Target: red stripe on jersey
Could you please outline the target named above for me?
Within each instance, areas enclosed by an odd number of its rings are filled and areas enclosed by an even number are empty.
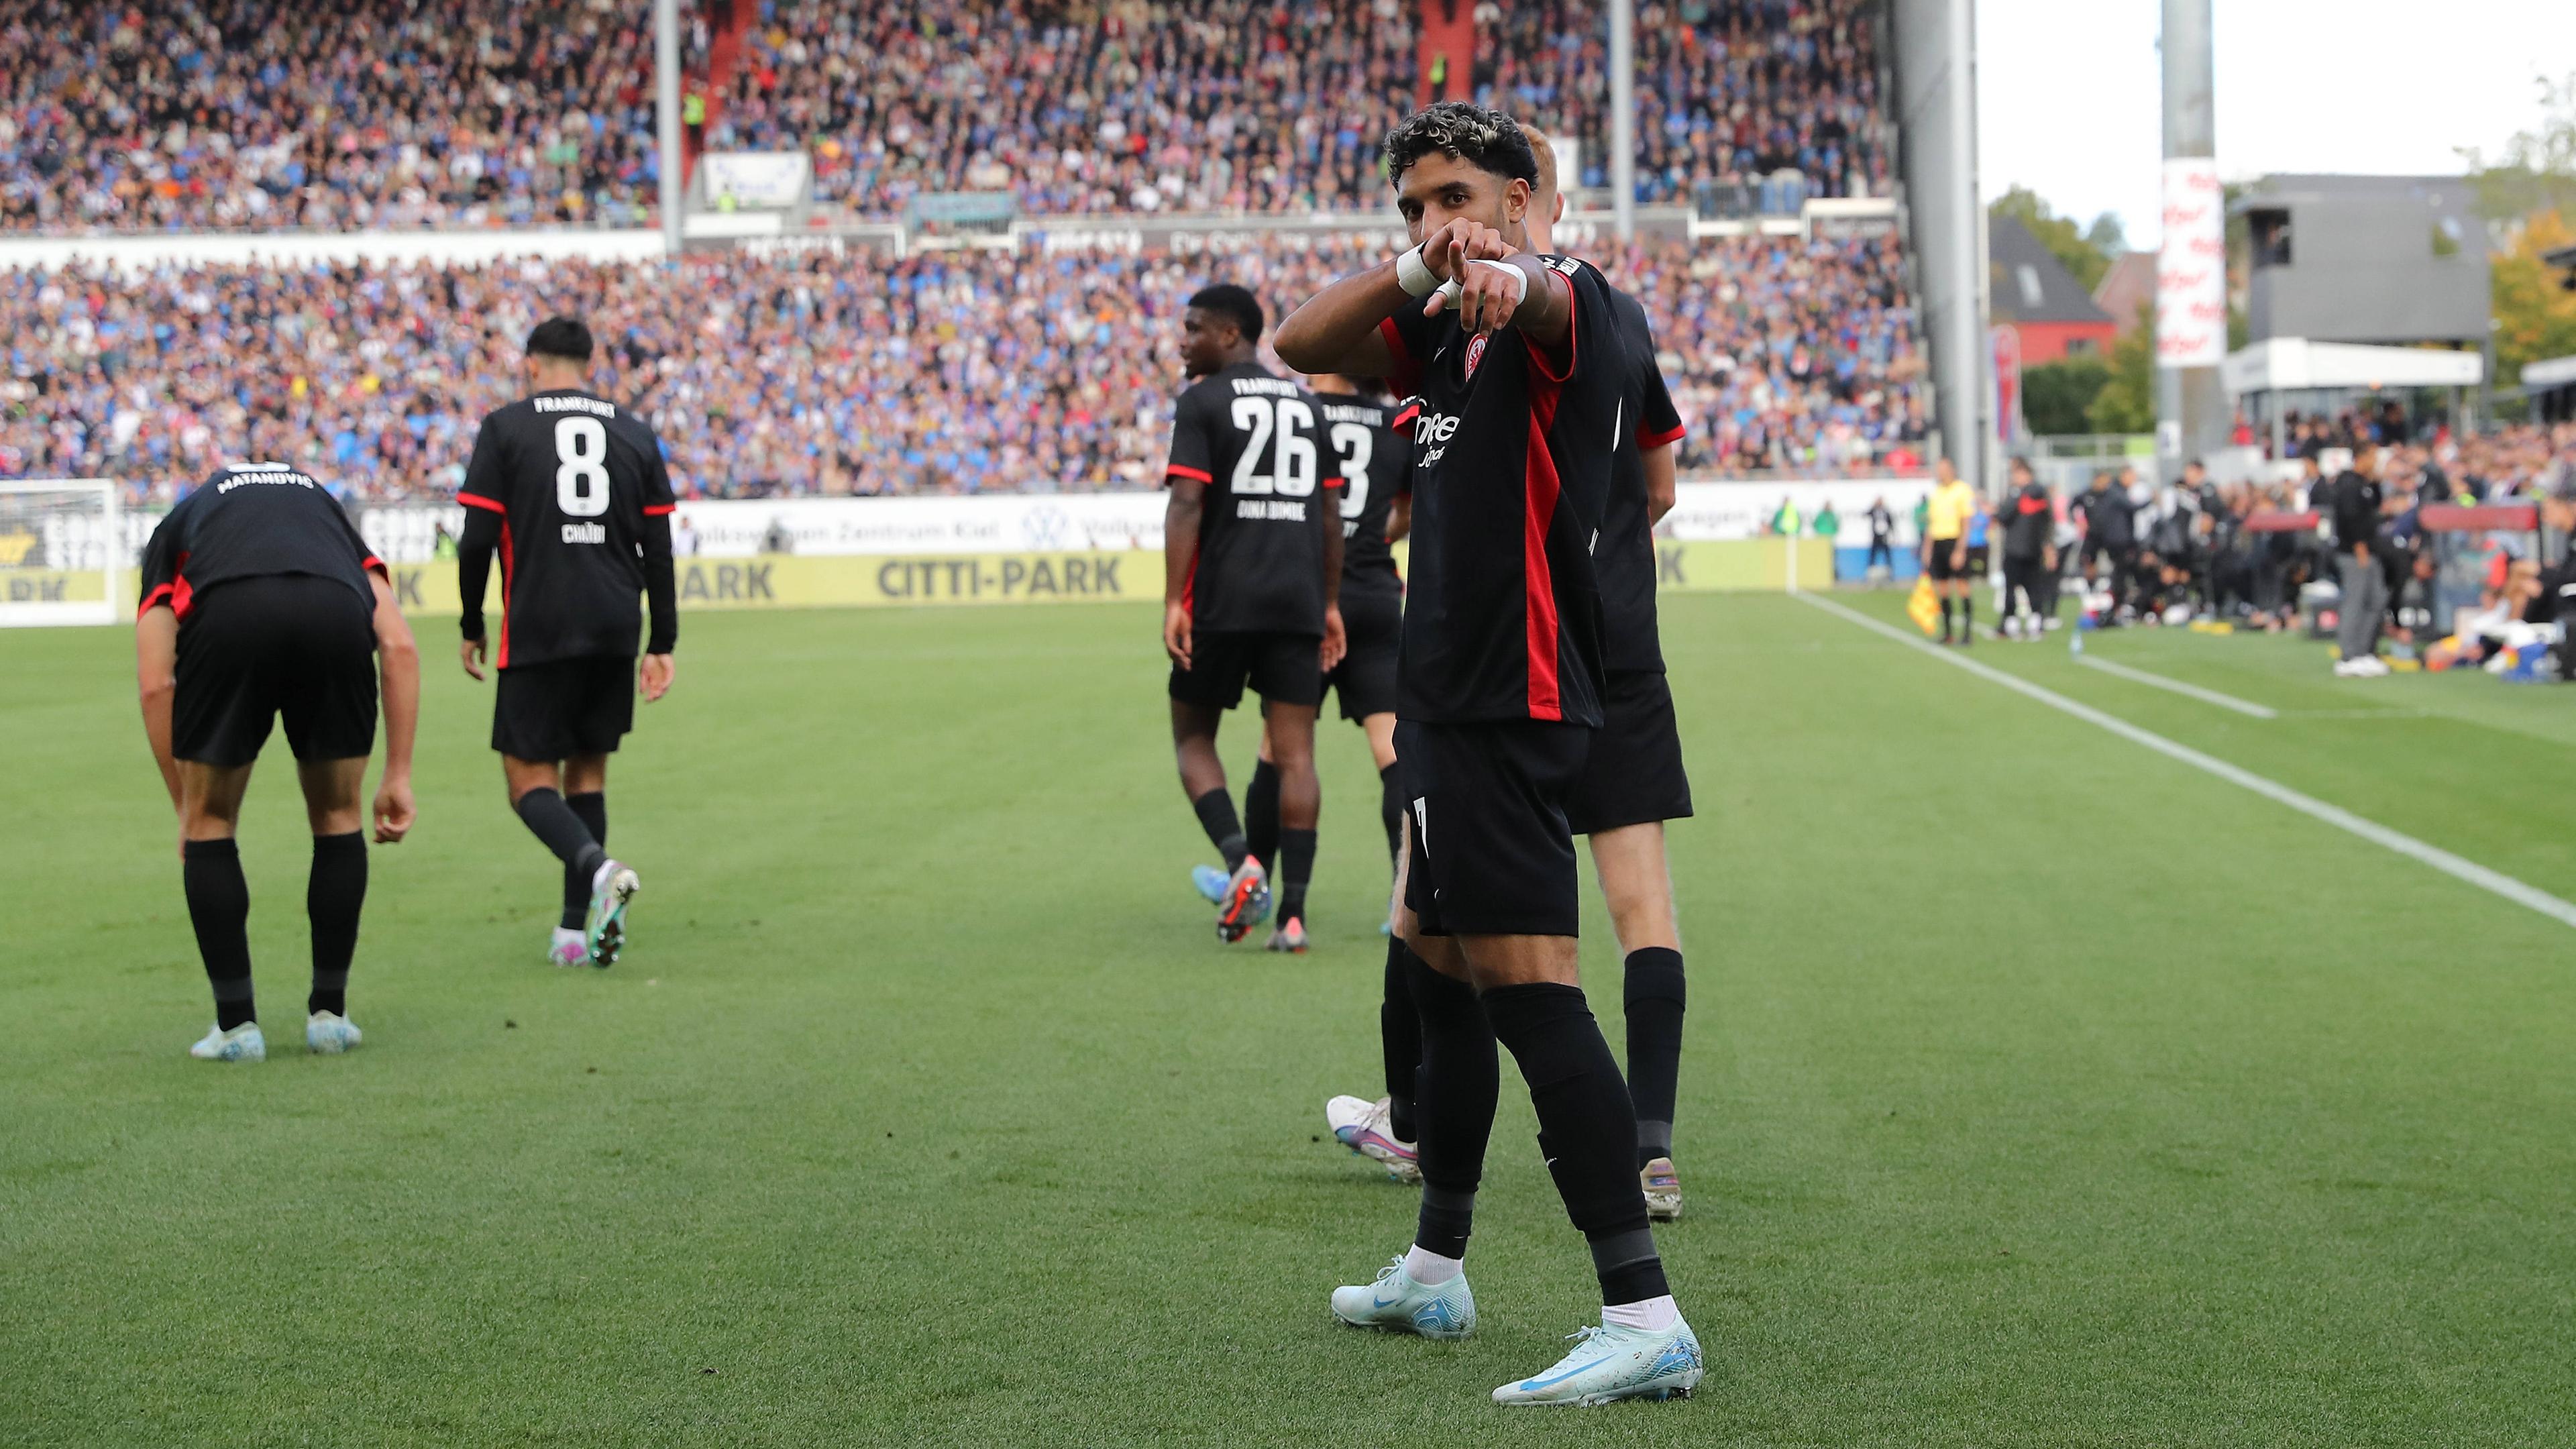
[[[1408,403],[1390,422],[1390,428],[1400,430],[1415,422],[1419,418],[1420,409],[1418,404]]]
[[[174,585],[161,585],[155,587],[144,596],[136,611],[138,619],[174,594]]]
[[[502,570],[502,609],[494,658],[495,668],[508,667],[510,598],[514,569],[514,555],[510,529],[505,525],[499,539]]]
[[[1184,582],[1184,589],[1181,602],[1185,613],[1194,616],[1195,583],[1200,555],[1195,541],[1190,562]]]
[[[1207,471],[1175,464],[1167,465],[1166,477],[1176,476],[1204,483],[1212,483],[1212,474]]]
[[[648,517],[653,516],[667,515],[675,512],[676,504],[663,504],[661,505],[648,505],[644,507],[643,514]]]
[[[1530,410],[1525,456],[1524,566],[1528,712],[1533,719],[1562,721],[1563,715],[1558,666],[1559,621],[1546,546],[1547,535],[1559,500],[1561,483],[1548,442],[1559,400],[1558,381],[1534,366],[1529,382]]]
[[[485,509],[506,516],[506,508],[502,503],[477,495],[459,492],[456,501],[461,505]]]
[[[1667,445],[1677,441],[1686,435],[1687,427],[1683,424],[1676,424],[1667,432],[1640,435],[1638,442],[1641,449],[1649,450]]]
[[[1392,380],[1397,384],[1399,393],[1411,393],[1417,389],[1420,374],[1419,364],[1411,355],[1392,317],[1381,319],[1378,330],[1389,349],[1395,365],[1395,374]]]
[[[390,570],[380,557],[370,554],[363,560],[362,569],[372,571],[384,576],[390,584]]]
[[[1340,477],[1331,477],[1322,480],[1320,484],[1321,488],[1329,490],[1334,489],[1343,489],[1347,487],[1347,480]]]

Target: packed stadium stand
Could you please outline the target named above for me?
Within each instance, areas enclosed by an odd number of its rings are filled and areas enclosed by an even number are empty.
[[[697,251],[679,265],[513,260],[479,270],[370,263],[0,267],[0,476],[108,475],[159,498],[229,457],[292,457],[365,499],[438,498],[453,490],[478,416],[513,395],[517,342],[548,311],[586,314],[610,350],[599,385],[653,413],[684,489],[702,495],[1151,487],[1168,425],[1178,300],[1210,279],[1246,281],[1279,313],[1384,246],[1348,233],[1287,236],[1250,229],[1213,255],[1141,250],[945,250],[898,258],[863,244],[792,257]],[[1585,190],[1603,186],[1607,47],[1599,0],[1104,0],[685,0],[687,149],[797,149],[812,157],[818,216],[888,219],[925,191],[1005,192],[1029,216],[1387,211],[1375,146],[1389,124],[1434,95],[1474,97],[1569,141]],[[0,234],[642,226],[657,194],[649,8],[637,0],[341,0],[302,6],[280,0],[0,0]],[[1843,474],[1915,465],[1930,422],[1923,348],[1898,234],[1828,238],[1743,226],[1734,235],[1591,243],[1586,252],[1648,304],[1690,433],[1682,464],[1700,474]],[[1690,203],[1701,217],[1795,216],[1807,197],[1891,192],[1874,12],[1863,0],[1648,0],[1638,13],[1640,200]]]
[[[516,395],[516,348],[530,325],[554,310],[587,315],[608,350],[599,386],[646,409],[661,432],[682,488],[697,495],[1137,487],[1153,485],[1178,377],[1177,312],[1188,293],[1213,278],[1245,281],[1277,312],[1379,253],[1375,241],[1269,240],[1223,258],[963,250],[888,260],[866,254],[692,255],[681,268],[564,262],[435,269],[361,266],[169,268],[134,277],[94,271],[0,271],[8,376],[0,382],[0,475],[118,477],[159,495],[230,457],[290,458],[370,499],[443,496],[460,476],[476,418]],[[1746,239],[1648,242],[1602,255],[1604,267],[1648,303],[1690,434],[1683,465],[1702,470],[1862,471],[1923,434],[1922,358],[1893,240]]]
[[[1474,54],[1452,59],[1422,17],[1452,0],[1213,0],[1197,5],[959,0],[896,7],[864,0],[695,0],[687,10],[687,88],[705,110],[690,144],[810,152],[819,204],[884,217],[921,192],[1008,191],[1027,212],[1350,210],[1381,204],[1374,145],[1391,123],[1437,91],[1505,108],[1555,134],[1593,138],[1581,183],[1606,185],[1599,139],[1607,134],[1604,17],[1595,0],[1464,6]],[[0,226],[42,231],[626,223],[646,217],[656,185],[647,7],[601,0],[482,0],[458,8],[415,0],[170,0],[147,7],[78,0],[0,0]],[[1792,211],[1806,195],[1888,194],[1874,33],[1855,0],[1683,0],[1640,7],[1640,199],[1695,200],[1715,211]]]

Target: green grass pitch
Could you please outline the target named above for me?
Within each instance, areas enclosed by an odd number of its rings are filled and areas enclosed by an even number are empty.
[[[1492,1409],[1488,1388],[1545,1366],[1598,1306],[1509,1068],[1472,1263],[1485,1326],[1457,1346],[1365,1336],[1333,1325],[1324,1298],[1405,1246],[1412,1199],[1318,1136],[1327,1094],[1376,1091],[1381,863],[1373,776],[1357,731],[1333,723],[1311,956],[1218,948],[1185,871],[1208,853],[1171,774],[1152,612],[1130,607],[693,616],[674,697],[646,709],[611,782],[612,840],[644,878],[627,961],[604,974],[541,964],[558,869],[507,811],[486,739],[489,694],[455,671],[444,621],[424,621],[428,680],[415,838],[378,850],[351,1002],[368,1044],[337,1060],[300,1050],[305,843],[282,750],[255,785],[244,836],[259,984],[277,1055],[248,1069],[186,1059],[211,1015],[181,901],[173,828],[136,724],[126,635],[114,630],[0,632],[6,819],[0,1138],[0,1442],[15,1444],[1278,1444],[2531,1445],[2576,1440],[2576,968],[2569,929],[1780,595],[1668,599],[1666,633],[1702,814],[1672,835],[1693,988],[1679,1128],[1690,1215],[1659,1237],[1713,1370],[1694,1402],[1553,1415]],[[2265,722],[2074,666],[2059,646],[1980,647],[1978,658],[2555,893],[2576,893],[2564,779],[2576,721],[2568,692],[2449,677],[2333,682],[2320,644],[2143,633],[2099,640],[2098,653],[2275,707]],[[1619,1042],[1617,954],[1602,935],[1584,947],[1592,1001]]]

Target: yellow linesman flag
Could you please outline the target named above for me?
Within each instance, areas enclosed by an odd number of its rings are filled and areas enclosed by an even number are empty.
[[[1906,613],[1928,637],[1933,634],[1940,617],[1940,605],[1934,584],[1927,575],[1920,575],[1906,605]]]

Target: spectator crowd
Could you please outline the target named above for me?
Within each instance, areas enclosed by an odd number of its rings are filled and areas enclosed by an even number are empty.
[[[656,193],[650,8],[636,0],[341,0],[316,6],[264,0],[0,0],[0,230],[46,231],[641,223]],[[1008,191],[1027,212],[1372,210],[1385,204],[1377,141],[1426,94],[1417,23],[1425,7],[1463,0],[910,0],[692,0],[684,8],[693,135],[712,147],[804,151],[813,158],[817,202],[867,216],[894,216],[921,192]],[[1641,199],[1697,201],[1713,211],[1790,210],[1806,195],[1889,194],[1873,25],[1858,0],[1646,0],[1636,18]],[[1601,0],[1482,0],[1470,76],[1474,96],[1578,144],[1583,185],[1606,186],[1607,21]],[[744,43],[718,77],[709,24],[742,8]]]
[[[1383,250],[1382,238],[1272,236],[1225,255],[957,250],[890,259],[867,251],[693,254],[678,265],[513,261],[482,268],[358,265],[0,271],[0,477],[120,477],[141,497],[164,496],[230,458],[288,459],[368,500],[441,499],[453,491],[481,415],[518,395],[517,349],[533,322],[559,311],[587,317],[603,345],[597,389],[642,411],[661,432],[676,482],[688,496],[1090,490],[1154,486],[1181,377],[1176,337],[1181,298],[1212,279],[1251,285],[1275,317]],[[1688,433],[1681,465],[1689,471],[1836,476],[1886,466],[1927,428],[1922,350],[1894,239],[1653,241],[1599,255],[1606,272],[1646,303]]]

